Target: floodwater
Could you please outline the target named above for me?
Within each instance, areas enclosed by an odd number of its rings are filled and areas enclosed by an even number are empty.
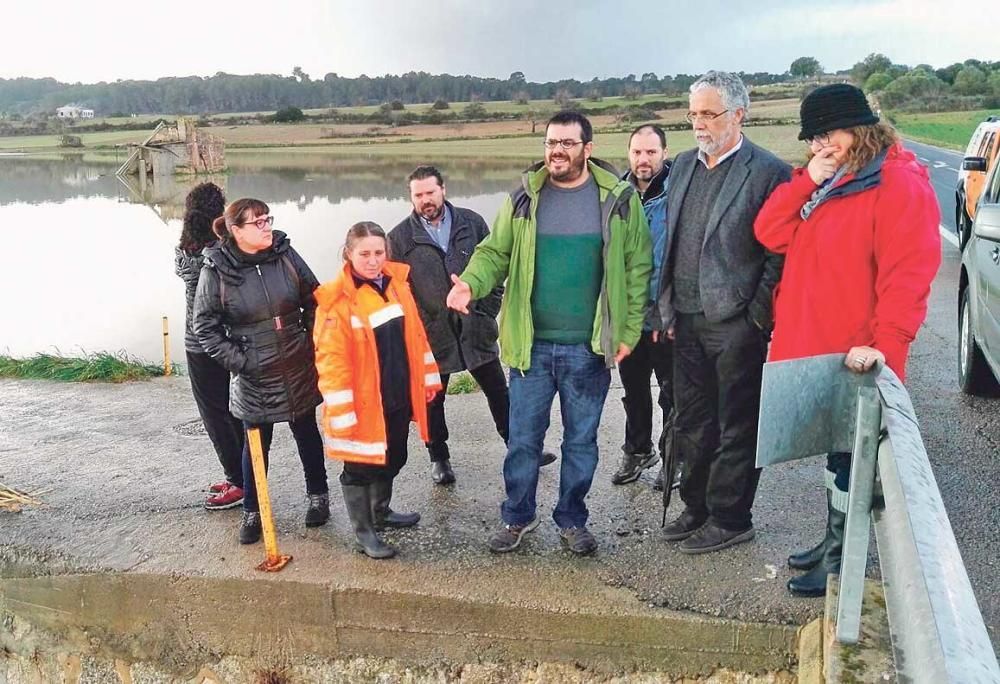
[[[157,364],[163,360],[162,316],[168,317],[172,360],[183,363],[184,286],[173,270],[173,249],[179,238],[185,193],[205,177],[160,179],[143,193],[114,177],[115,165],[85,162],[79,157],[47,160],[19,157],[0,159],[0,222],[6,235],[4,267],[0,271],[3,311],[0,328],[0,353],[18,356],[57,351],[66,355],[100,351],[123,352]],[[276,218],[275,227],[288,233],[292,243],[322,282],[333,278],[342,264],[340,254],[346,228],[359,220],[373,220],[388,230],[410,213],[405,177],[421,160],[338,158],[313,153],[301,154],[287,151],[229,155],[230,173],[210,178],[224,188],[229,199],[252,195],[267,202]],[[441,166],[451,202],[480,212],[490,224],[506,193],[517,185],[523,163],[516,161],[449,160]]]

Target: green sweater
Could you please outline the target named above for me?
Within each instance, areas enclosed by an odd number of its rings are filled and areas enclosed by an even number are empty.
[[[639,197],[629,183],[621,180],[601,162],[591,159],[587,167],[598,185],[601,204],[603,252],[603,275],[590,340],[592,351],[603,356],[608,367],[614,367],[614,358],[621,342],[633,350],[639,341],[643,323],[652,263],[650,233]],[[537,200],[548,174],[540,161],[522,175],[522,187],[507,197],[498,213],[489,237],[478,245],[467,267],[460,277],[470,286],[473,299],[480,299],[506,280],[506,289],[500,314],[500,332],[501,360],[509,366],[523,371],[529,369],[531,348],[534,337],[531,301],[534,282]]]

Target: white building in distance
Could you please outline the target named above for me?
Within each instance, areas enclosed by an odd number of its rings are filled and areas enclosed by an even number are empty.
[[[81,107],[81,106],[70,104],[56,109],[56,111],[58,118],[71,119],[75,119],[79,118],[86,119],[90,119],[94,118],[94,110]]]

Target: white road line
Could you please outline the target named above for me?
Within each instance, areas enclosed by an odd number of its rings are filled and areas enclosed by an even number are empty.
[[[959,247],[957,235],[948,228],[942,224],[939,225],[939,230],[942,237],[944,239],[951,244],[957,249]]]

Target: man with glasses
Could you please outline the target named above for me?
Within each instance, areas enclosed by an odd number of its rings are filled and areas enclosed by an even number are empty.
[[[490,233],[483,217],[472,210],[455,206],[446,199],[446,189],[442,173],[434,166],[418,166],[407,178],[412,210],[410,215],[388,233],[392,259],[410,265],[411,286],[445,390],[453,373],[468,369],[483,391],[497,431],[506,444],[508,440],[509,404],[507,383],[499,359],[497,317],[504,289],[500,285],[476,302],[470,315],[462,316],[446,307],[445,301],[450,285],[450,275],[462,272],[477,245]],[[447,441],[449,436],[444,407],[446,392],[442,390],[428,406],[430,440],[426,445],[432,462],[431,479],[440,486],[455,482]],[[543,454],[543,466],[557,459],[553,453]]]
[[[450,307],[467,313],[470,301],[484,297],[506,279],[500,331],[501,359],[510,366],[510,439],[503,469],[507,497],[501,508],[502,525],[488,540],[490,550],[498,553],[511,551],[539,524],[535,500],[539,471],[538,464],[555,394],[559,393],[563,430],[559,500],[553,513],[563,544],[576,555],[587,555],[597,550],[597,542],[587,528],[588,512],[585,502],[598,460],[597,431],[610,382],[610,368],[627,356],[639,341],[648,295],[651,255],[649,231],[638,194],[603,163],[592,158],[592,127],[587,118],[576,112],[559,112],[547,122],[543,160],[522,174],[522,187],[506,198],[489,237],[479,245],[461,276],[451,276],[454,284],[447,301]]]
[[[674,432],[678,459],[683,464],[680,491],[686,509],[663,529],[667,541],[680,541],[680,552],[691,554],[713,552],[754,538],[751,511],[759,476],[755,461],[761,378],[772,321],[772,294],[781,274],[782,258],[766,251],[754,237],[753,222],[760,208],[775,187],[790,178],[790,166],[748,140],[741,131],[749,109],[749,98],[743,82],[731,73],[710,71],[690,86],[688,121],[692,123],[697,149],[677,155],[670,176],[667,240],[658,306],[660,333],[674,340],[674,396],[677,413]]]

